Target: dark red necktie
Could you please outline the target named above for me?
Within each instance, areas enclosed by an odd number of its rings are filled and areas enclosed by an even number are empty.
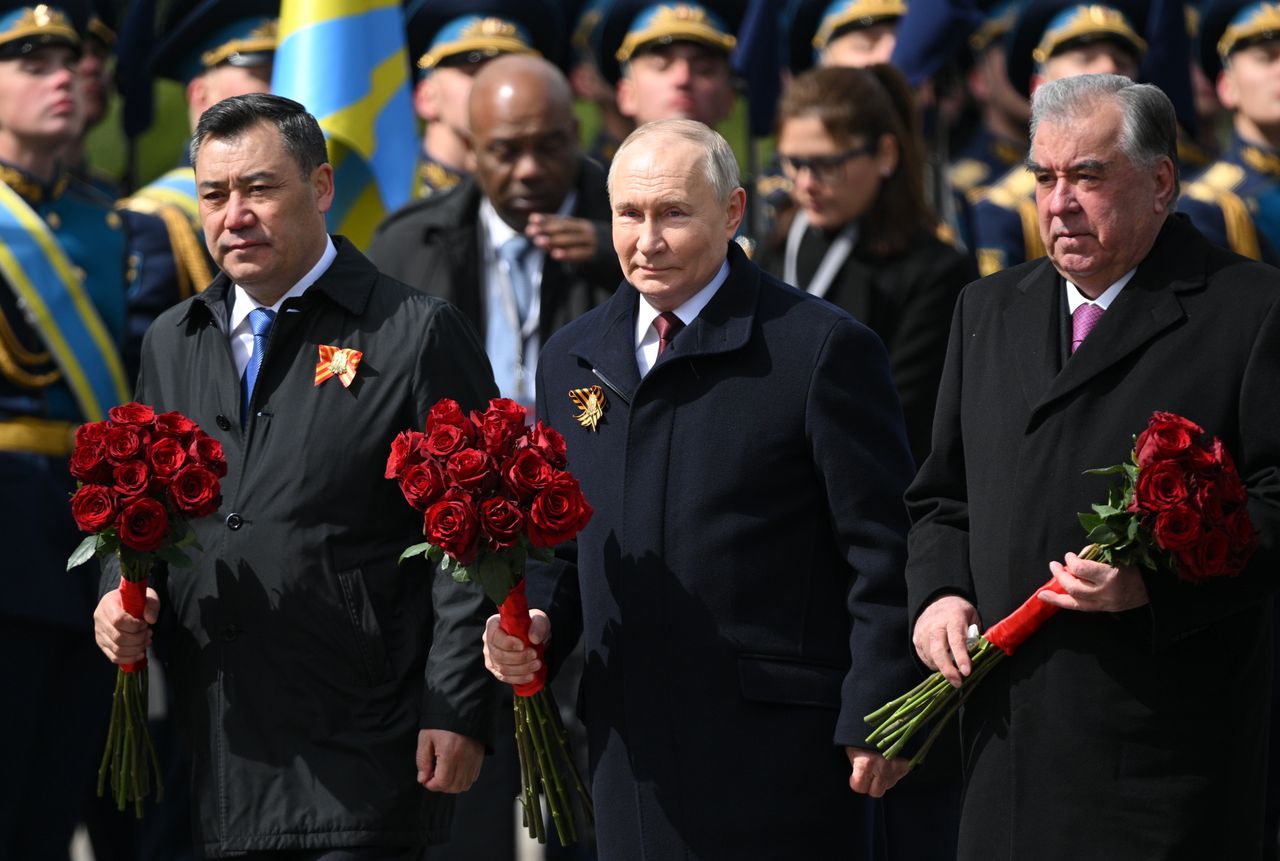
[[[685,325],[673,312],[663,312],[654,320],[653,325],[659,335],[658,350],[658,357],[662,355]]]

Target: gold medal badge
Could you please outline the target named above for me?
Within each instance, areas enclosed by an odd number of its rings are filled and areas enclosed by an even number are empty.
[[[570,399],[581,412],[574,417],[582,427],[595,431],[599,422],[603,419],[604,413],[608,408],[608,403],[603,391],[599,385],[570,390],[568,394]]]

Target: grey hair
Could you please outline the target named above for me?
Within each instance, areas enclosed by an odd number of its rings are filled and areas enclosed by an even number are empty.
[[[1152,170],[1162,158],[1169,158],[1174,168],[1174,200],[1179,194],[1176,115],[1172,103],[1160,89],[1153,85],[1136,83],[1126,77],[1109,74],[1092,74],[1066,77],[1040,86],[1033,94],[1030,133],[1033,143],[1041,121],[1083,120],[1092,115],[1100,103],[1112,99],[1122,110],[1122,123],[1118,144],[1120,149],[1133,164],[1145,170]]]
[[[741,185],[739,168],[735,155],[726,140],[718,133],[701,122],[687,119],[672,119],[647,123],[634,130],[623,142],[615,153],[608,175],[608,186],[611,202],[616,168],[624,151],[633,146],[655,136],[663,138],[687,141],[699,147],[703,153],[701,168],[719,203],[727,204],[734,190]]]

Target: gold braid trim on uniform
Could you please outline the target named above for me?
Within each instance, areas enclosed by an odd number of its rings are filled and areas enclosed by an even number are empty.
[[[33,353],[22,346],[4,314],[0,311],[0,374],[12,383],[23,388],[38,389],[46,387],[58,381],[61,377],[61,372],[56,368],[44,373],[33,373],[22,366],[48,363],[51,359],[48,353],[41,354]]]
[[[190,218],[176,206],[141,197],[130,197],[117,205],[132,211],[158,216],[165,224],[176,265],[180,298],[185,299],[198,292],[203,292],[213,279],[203,247],[192,231]]]
[[[1017,209],[1022,225],[1026,255],[1025,260],[1030,261],[1046,255],[1047,251],[1042,240],[1039,226],[1036,202],[1032,199],[1023,199],[1017,203]]]
[[[1223,215],[1228,244],[1233,251],[1254,260],[1261,260],[1261,251],[1255,227],[1247,206],[1239,196],[1229,191],[1220,191],[1216,201]]]
[[[11,451],[59,457],[67,457],[74,451],[77,423],[26,416],[0,420],[0,451]]]

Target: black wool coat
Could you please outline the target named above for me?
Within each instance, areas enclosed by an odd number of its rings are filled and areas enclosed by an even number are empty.
[[[779,283],[729,243],[730,276],[700,315],[679,334],[648,375],[640,379],[635,357],[635,317],[640,295],[625,281],[609,302],[570,324],[547,343],[540,361],[538,414],[566,436],[570,465],[595,513],[577,543],[576,565],[532,573],[534,598],[552,615],[551,666],[583,631],[586,656],[582,695],[602,859],[690,859],[869,858],[875,803],[851,793],[845,745],[865,745],[863,716],[916,680],[907,647],[902,570],[906,513],[900,498],[913,470],[882,344],[871,332],[836,308]],[[596,431],[579,425],[568,391],[600,385],[610,405]]]
[[[935,424],[933,451],[907,495],[913,518],[907,571],[913,618],[936,596],[953,591],[973,601],[987,626],[1008,614],[1050,577],[1047,563],[1086,544],[1076,514],[1105,499],[1110,478],[1084,475],[1084,470],[1124,462],[1154,410],[1178,412],[1223,439],[1250,490],[1249,512],[1262,537],[1257,555],[1241,577],[1195,586],[1160,573],[1146,576],[1150,605],[1118,614],[1060,612],[980,685],[961,716],[967,781],[960,832],[962,860],[1261,858],[1262,811],[1271,654],[1270,603],[1280,551],[1280,273],[1210,245],[1182,216],[1172,216],[1136,273],[1075,354],[1065,358],[1069,332],[1063,281],[1046,257],[968,285],[957,306]]]
[[[194,524],[201,547],[193,568],[174,568],[158,580],[162,614],[156,637],[168,639],[166,676],[175,689],[179,721],[192,753],[193,841],[206,857],[225,857],[248,851],[415,844],[447,837],[451,797],[429,793],[416,784],[414,758],[419,728],[445,728],[487,741],[493,683],[484,667],[478,641],[490,607],[481,594],[419,564],[396,565],[400,551],[421,539],[421,521],[384,472],[391,441],[400,430],[423,427],[428,409],[439,397],[452,397],[468,408],[480,407],[495,393],[491,373],[473,328],[453,307],[381,275],[349,242],[337,236],[338,258],[303,296],[285,301],[272,330],[254,392],[253,415],[245,432],[240,427],[240,385],[227,340],[229,279],[221,273],[207,290],[161,315],[146,335],[138,397],[159,411],[180,410],[222,443],[228,463],[219,512]],[[350,389],[335,378],[314,384],[320,344],[359,349],[364,355]]]
[[[455,305],[473,324],[483,340],[487,325],[484,274],[484,260],[479,215],[482,193],[473,179],[468,177],[447,194],[414,201],[391,215],[378,227],[369,249],[369,256],[382,272]],[[593,161],[582,158],[575,187],[577,198],[572,215],[596,222],[597,254],[585,264],[565,264],[548,258],[544,261],[540,289],[539,339],[543,344],[557,329],[608,298],[621,276],[610,233],[611,216],[602,169]]]

